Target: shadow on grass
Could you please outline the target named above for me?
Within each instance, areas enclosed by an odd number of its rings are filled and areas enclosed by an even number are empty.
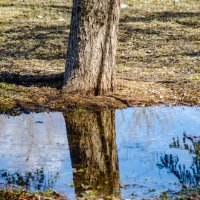
[[[167,11],[165,12],[155,12],[152,14],[147,14],[146,16],[142,17],[132,17],[126,16],[123,18],[121,18],[120,22],[124,23],[129,22],[151,22],[152,20],[156,20],[164,22],[170,21],[174,19],[180,19],[187,18],[192,17],[190,18],[196,17],[200,17],[200,12],[175,12]]]
[[[31,75],[23,75],[15,73],[9,72],[4,72],[0,73],[0,82],[19,85],[30,87],[30,86],[34,86],[41,87],[46,86],[59,89],[61,88],[64,80],[64,73],[55,74],[51,75],[45,75],[41,76]]]
[[[47,75],[41,75],[37,74],[31,75],[25,75],[11,71],[11,66],[18,67],[13,65],[17,59],[20,67],[20,60],[31,60],[38,59],[37,64],[41,61],[55,61],[55,65],[58,66],[61,62],[56,60],[65,60],[66,56],[67,42],[68,35],[70,27],[68,24],[64,25],[52,25],[45,21],[38,23],[33,21],[29,22],[27,21],[15,24],[7,22],[0,22],[1,27],[2,31],[0,33],[1,40],[0,51],[0,68],[4,68],[2,73],[0,69],[0,82],[8,83],[13,84],[25,86],[35,86],[39,87],[46,86],[50,87],[59,88],[62,86],[63,82],[64,73],[60,73]],[[39,5],[17,4],[4,4],[0,3],[0,7],[24,7],[36,9],[42,8],[42,9],[46,7],[50,9],[54,8],[58,10],[55,11],[71,12],[71,7],[63,5],[49,5],[43,4]],[[25,65],[22,62],[21,65]]]
[[[127,42],[127,40],[128,40],[132,37],[137,35],[140,36],[138,35],[143,35],[147,36],[147,37],[151,35],[152,37],[153,35],[157,36],[161,35],[162,32],[158,30],[154,29],[146,28],[133,28],[135,27],[128,25],[123,25],[125,24],[121,25],[120,24],[120,29],[124,30],[124,31],[123,35],[119,35],[119,39],[118,37],[119,42]]]
[[[33,8],[42,8],[40,7],[47,8],[52,8],[61,9],[65,9],[65,11],[70,12],[71,12],[71,6],[61,5],[52,5],[44,4],[44,3],[36,5],[32,4],[24,4],[26,3],[22,4],[13,4],[15,3],[6,4],[0,3],[0,7],[16,7],[14,8],[18,7],[22,8],[24,7],[31,8],[35,9]]]
[[[200,24],[198,18],[200,18],[200,12],[172,12],[167,11],[169,12],[164,11],[166,12],[161,12],[147,13],[146,15],[142,16],[131,16],[126,15],[120,19],[120,29],[123,30],[123,35],[120,35],[119,40],[121,42],[125,42],[134,36],[135,37],[142,35],[148,39],[149,37],[154,36],[162,36],[168,30],[159,26],[157,27],[147,27],[135,28],[133,24],[134,22],[137,23],[137,22],[150,23],[154,20],[155,20],[166,23],[168,22],[175,23],[174,25],[182,25],[186,27],[193,28],[198,28]],[[194,37],[187,36],[188,41],[189,40],[198,40],[198,36]],[[177,40],[179,37],[175,39]]]
[[[31,59],[48,60],[65,59],[68,35],[69,25],[63,26],[44,26],[32,24],[33,25],[21,26],[13,27],[9,29],[0,34],[3,36],[4,40],[0,48],[0,56],[1,60],[5,60],[9,58],[18,59]]]
[[[194,28],[199,28],[200,26],[199,20],[193,21],[184,21],[176,20],[176,23],[187,27]]]
[[[4,31],[0,35],[3,35],[4,40],[0,48],[0,67],[4,68],[7,70],[0,73],[0,82],[26,86],[35,86],[39,87],[46,86],[55,88],[59,88],[62,86],[63,82],[64,73],[53,74],[47,75],[22,75],[22,74],[10,71],[11,67],[13,66],[14,60],[18,60],[22,59],[31,60],[36,59],[49,61],[62,59],[65,60],[66,54],[68,31],[69,27],[68,25],[64,26],[54,26],[36,25],[33,24],[29,25],[21,25],[14,27],[13,24],[11,28]]]
[[[133,34],[138,34],[153,35],[160,35],[161,33],[162,32],[154,29],[146,28],[145,29],[139,28],[135,28],[132,26],[126,26],[125,28],[126,32],[129,32]]]
[[[196,57],[200,58],[200,51],[196,52],[189,52],[182,54],[183,56]]]

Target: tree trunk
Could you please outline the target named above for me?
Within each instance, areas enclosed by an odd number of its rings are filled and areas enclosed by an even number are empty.
[[[115,86],[115,62],[116,46],[120,8],[120,0],[73,0],[73,4],[71,24],[71,28],[68,47],[64,86],[63,88],[64,92],[86,94],[100,95],[106,92],[113,91]]]
[[[74,184],[77,197],[79,197],[87,190],[88,184],[90,188],[95,194],[98,198],[102,197],[106,199],[107,197],[112,195],[114,191],[115,193],[114,195],[118,200],[120,196],[119,192],[120,190],[119,171],[118,166],[118,158],[116,144],[116,135],[115,128],[114,111],[101,111],[97,112],[91,112],[71,113],[67,113],[66,118],[67,133],[69,145],[72,164],[72,168],[76,170],[73,175],[74,177]]]

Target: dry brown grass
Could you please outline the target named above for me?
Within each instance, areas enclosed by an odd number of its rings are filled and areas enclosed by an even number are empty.
[[[49,199],[58,200],[65,200],[67,199],[57,193],[53,191],[49,190],[46,190],[48,191],[41,193],[43,192],[36,192],[35,194],[31,193],[26,190],[20,189],[22,190],[19,190],[11,188],[6,188],[8,189],[1,189],[0,192],[0,200],[39,200],[51,200]]]
[[[76,95],[61,95],[57,87],[60,84],[48,83],[43,84],[39,83],[35,84],[23,83],[18,85],[14,84],[8,84],[8,77],[5,81],[5,73],[7,77],[15,75],[20,79],[24,76],[40,76],[49,75],[49,76],[63,72],[65,64],[66,45],[69,31],[71,4],[69,0],[1,0],[0,5],[0,94],[0,111],[21,107],[33,109],[63,109],[76,106],[97,107],[121,107],[135,105],[149,105],[161,103],[198,105],[200,101],[200,4],[198,0],[180,0],[180,2],[174,4],[172,0],[127,0],[123,2],[129,5],[128,9],[122,10],[120,23],[119,42],[117,56],[117,91],[113,94],[109,94],[105,97],[91,97],[90,99]]]

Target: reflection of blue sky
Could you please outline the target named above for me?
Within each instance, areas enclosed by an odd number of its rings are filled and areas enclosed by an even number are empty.
[[[74,189],[69,186],[73,181],[71,162],[69,151],[67,138],[65,121],[62,113],[54,112],[56,113],[34,113],[27,115],[24,114],[19,116],[13,117],[9,117],[4,115],[0,115],[0,170],[6,170],[12,174],[19,171],[22,175],[26,172],[30,172],[34,173],[38,169],[44,168],[45,177],[47,178],[52,176],[58,179],[54,185],[53,189],[62,193],[70,194],[74,195]],[[5,180],[0,179],[0,183],[5,183]],[[55,175],[59,173],[58,177]]]
[[[186,150],[174,149],[169,148],[169,144],[172,143],[172,137],[178,137],[182,140],[183,133],[195,135],[200,135],[200,112],[199,108],[185,107],[142,107],[138,108],[130,108],[123,110],[117,110],[116,113],[117,146],[118,150],[120,174],[120,179],[122,184],[137,184],[145,187],[144,188],[134,187],[121,191],[123,192],[122,196],[127,196],[134,192],[142,194],[147,197],[151,197],[151,194],[145,195],[144,194],[149,189],[155,189],[158,191],[164,191],[168,189],[180,189],[179,185],[174,186],[174,182],[178,183],[177,179],[174,175],[167,173],[166,169],[161,170],[155,165],[160,161],[160,156],[166,153],[178,156],[181,164],[185,164],[188,169],[192,163],[192,155],[187,152]]]
[[[181,164],[185,164],[188,169],[191,165],[193,155],[184,150],[179,149],[169,148],[169,144],[173,142],[172,137],[182,139],[183,133],[194,135],[200,135],[200,108],[184,107],[138,107],[121,110],[116,110],[117,147],[118,151],[120,175],[121,184],[129,184],[133,186],[126,190],[122,189],[122,197],[127,197],[134,192],[140,195],[139,200],[143,197],[150,197],[156,193],[147,193],[149,189],[155,189],[158,193],[169,189],[173,190],[177,190],[181,188],[180,184],[173,185],[178,182],[177,178],[172,174],[168,173],[167,169],[159,169],[156,164],[160,161],[160,156],[165,154],[172,154],[179,157]],[[0,115],[0,169],[6,169],[11,173],[19,170],[22,174],[26,171],[34,172],[37,169],[43,167],[47,177],[56,174],[58,171],[60,175],[53,188],[59,192],[67,194],[68,199],[74,199],[74,189],[69,186],[73,181],[71,162],[66,132],[66,125],[62,113],[54,112],[52,113],[41,113],[11,117]],[[0,183],[4,181],[0,178]]]

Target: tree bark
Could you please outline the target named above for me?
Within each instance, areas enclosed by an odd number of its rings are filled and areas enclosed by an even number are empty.
[[[73,4],[70,35],[69,39],[67,57],[64,86],[63,88],[64,92],[86,94],[100,95],[110,91],[113,91],[115,87],[115,60],[117,36],[119,20],[120,6],[120,0],[73,0]]]
[[[76,170],[73,175],[74,177],[74,184],[77,197],[81,197],[81,195],[87,190],[88,184],[90,188],[96,195],[97,199],[101,197],[106,198],[109,196],[114,195],[118,199],[120,199],[120,183],[119,179],[118,158],[116,144],[116,137],[114,115],[114,111],[101,111],[97,112],[68,113],[67,112],[66,119],[67,133],[70,151],[72,166]],[[86,186],[84,189],[84,184]]]

